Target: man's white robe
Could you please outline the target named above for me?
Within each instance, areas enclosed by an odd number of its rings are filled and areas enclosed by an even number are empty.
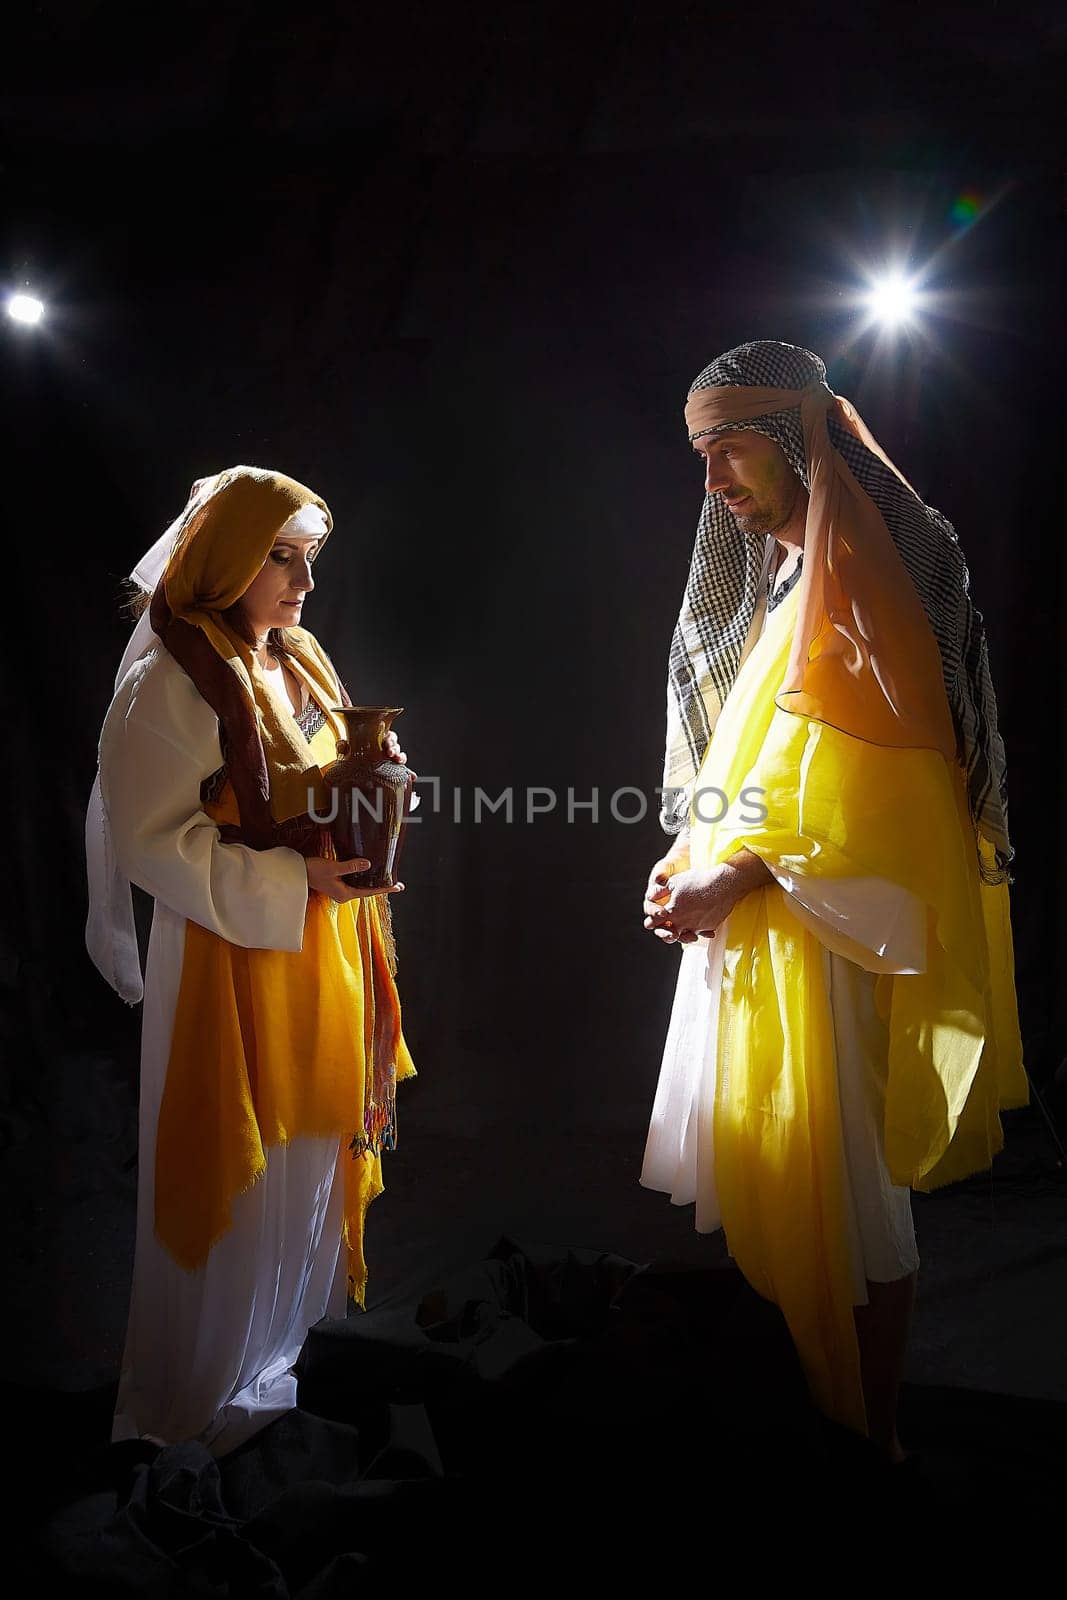
[[[885,1161],[883,1128],[889,1033],[874,1004],[874,987],[878,973],[921,973],[925,962],[925,908],[913,895],[877,878],[817,880],[795,877],[768,863],[793,913],[822,943],[831,1005],[844,1141],[845,1196],[854,1305],[868,1303],[866,1281],[892,1281],[918,1269],[910,1189],[892,1184]],[[723,1226],[715,1182],[714,1109],[719,1062],[718,1025],[728,919],[712,937],[684,947],[639,1181],[643,1186],[668,1193],[675,1205],[695,1204],[695,1228],[709,1233]],[[754,618],[741,660],[755,648],[767,622],[762,605]],[[765,577],[774,542],[768,538]]]

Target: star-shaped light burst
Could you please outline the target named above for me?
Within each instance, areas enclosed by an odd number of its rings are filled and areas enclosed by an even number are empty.
[[[864,301],[873,320],[888,328],[899,327],[914,321],[922,300],[915,278],[909,278],[899,270],[895,270],[878,279],[872,281]]]

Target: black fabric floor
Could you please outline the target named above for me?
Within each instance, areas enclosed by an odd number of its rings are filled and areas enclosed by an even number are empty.
[[[834,1550],[895,1548],[893,1529],[932,1539],[963,1518],[1022,1516],[1031,1529],[1048,1528],[1062,1507],[1067,1439],[1067,1190],[1056,1144],[1035,1107],[1007,1117],[1008,1143],[990,1174],[913,1201],[922,1267],[900,1416],[901,1438],[918,1460],[905,1470],[882,1467],[865,1442],[825,1421],[812,1409],[783,1320],[731,1267],[720,1236],[696,1235],[691,1211],[639,1187],[643,1107],[630,1128],[569,1131],[551,1148],[512,1129],[506,1162],[495,1138],[428,1137],[412,1104],[368,1222],[369,1310],[311,1330],[300,1361],[299,1408],[218,1464],[198,1446],[107,1445],[131,1263],[135,1159],[110,1060],[85,1061],[79,1087],[51,1100],[50,1123],[12,1107],[3,1217],[9,1274],[3,1402],[9,1449],[8,1509],[15,1512],[23,1591],[95,1595],[258,1595],[323,1600],[372,1581],[490,1579],[510,1587],[535,1582],[656,1583],[703,1531],[712,1551],[753,1535],[766,1571],[796,1559],[785,1533],[836,1528]]]

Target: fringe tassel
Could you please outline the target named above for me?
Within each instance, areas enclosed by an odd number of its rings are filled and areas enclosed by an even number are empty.
[[[988,841],[992,846],[994,861],[988,864],[984,858],[982,844],[987,842],[974,818],[972,817],[975,835],[975,843],[979,860],[979,875],[982,882],[990,886],[995,886],[1006,883],[1010,886],[1016,881],[1009,870],[1009,866],[1014,860],[1016,852],[1010,844],[1006,850]]]
[[[388,895],[382,895],[380,899],[380,923],[387,965],[390,975],[395,977],[398,964],[398,960],[392,921],[391,908]]]
[[[382,1105],[373,1105],[366,1111],[364,1131],[353,1136],[349,1145],[354,1157],[358,1158],[368,1151],[379,1156],[384,1150],[395,1151],[397,1130],[395,1095],[391,1095]]]
[[[986,884],[992,886],[1003,884],[1013,885],[1015,881],[1014,876],[1008,872],[1005,866],[996,871],[986,867],[984,863],[980,863],[979,871],[981,881]]]

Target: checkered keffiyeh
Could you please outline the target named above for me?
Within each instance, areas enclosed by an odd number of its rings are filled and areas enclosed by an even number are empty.
[[[968,569],[953,526],[939,511],[923,503],[882,461],[846,430],[831,410],[827,418],[830,440],[881,514],[917,592],[940,651],[945,686],[966,777],[972,820],[996,849],[996,871],[979,864],[985,881],[1004,882],[1014,853],[1008,837],[1005,752],[1000,734],[982,617],[970,598]],[[735,679],[760,595],[767,535],[743,533],[718,495],[705,495],[688,580],[670,651],[662,824],[667,833],[677,833],[687,822],[693,785],[721,707]],[[746,343],[720,356],[700,373],[690,392],[716,385],[800,389],[827,377],[824,362],[810,351],[775,341]],[[780,446],[807,489],[811,485],[798,406],[703,432],[755,429]]]

